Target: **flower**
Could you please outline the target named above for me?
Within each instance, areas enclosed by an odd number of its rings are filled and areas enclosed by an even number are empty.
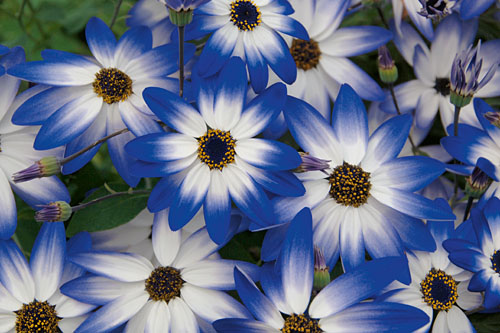
[[[209,234],[216,243],[220,243],[226,239],[230,219],[231,199],[242,212],[259,225],[271,225],[274,219],[267,196],[262,189],[281,195],[302,195],[304,190],[301,184],[291,173],[282,171],[296,168],[301,162],[299,154],[292,148],[280,142],[255,138],[280,112],[286,97],[286,87],[280,83],[274,84],[246,105],[245,101],[247,82],[244,65],[240,58],[232,58],[221,72],[218,79],[211,79],[200,83],[197,101],[199,112],[177,96],[163,89],[151,88],[145,90],[144,98],[152,110],[163,122],[180,133],[158,133],[137,138],[127,144],[126,151],[140,160],[132,166],[132,171],[138,175],[157,176],[163,177],[153,190],[148,201],[148,207],[153,213],[170,206],[169,217],[171,230],[177,230],[183,227],[203,205],[205,219]]]
[[[86,27],[87,42],[95,59],[55,50],[46,50],[41,53],[45,60],[18,65],[10,69],[8,74],[41,84],[51,85],[25,102],[18,108],[12,119],[15,124],[28,125],[42,125],[34,144],[35,149],[48,149],[66,144],[65,157],[70,156],[100,139],[116,131],[129,128],[132,133],[121,134],[107,141],[111,158],[116,168],[124,180],[131,186],[137,185],[139,178],[129,175],[128,166],[132,161],[122,148],[132,137],[161,131],[161,127],[143,101],[142,92],[146,87],[154,86],[174,90],[178,89],[176,79],[166,77],[177,70],[177,46],[173,44],[152,48],[152,40],[151,31],[144,27],[130,28],[117,43],[114,35],[104,22],[97,18],[91,18]],[[89,161],[99,149],[100,145],[63,166],[62,173],[67,174],[76,171]],[[186,61],[194,54],[194,45],[186,45]]]
[[[56,177],[50,177],[42,179],[38,179],[23,183],[14,183],[13,176],[17,171],[26,168],[44,157],[52,155],[60,155],[63,151],[55,150],[41,152],[33,149],[33,143],[37,131],[37,127],[22,127],[13,125],[10,120],[15,110],[23,103],[34,94],[39,87],[23,92],[16,97],[21,80],[4,73],[0,78],[0,85],[2,89],[0,104],[0,239],[8,239],[14,234],[17,224],[17,216],[16,205],[13,191],[34,209],[41,204],[47,204],[53,201],[62,200],[70,200],[68,191],[62,182]],[[25,57],[23,48],[15,47],[0,59],[0,67],[8,70],[14,66],[24,62]],[[4,49],[0,48],[0,52]]]
[[[480,15],[490,7],[496,0],[460,0],[460,15],[463,20],[468,20],[472,18],[476,17]]]
[[[164,5],[157,0],[138,0],[129,11],[126,21],[127,25],[131,27],[146,26],[151,29],[153,38],[153,47],[166,44],[171,42],[171,34],[177,27],[169,20],[169,11],[165,9]]]
[[[475,292],[484,292],[484,307],[487,309],[497,308],[500,304],[500,220],[499,213],[500,199],[493,197],[485,205],[484,210],[472,209],[471,216],[475,238],[465,239],[449,239],[443,242],[443,246],[449,253],[449,258],[452,263],[462,268],[474,273],[469,284],[468,290]]]
[[[76,327],[86,318],[88,313],[95,308],[95,306],[76,301],[60,293],[59,288],[64,283],[85,274],[85,271],[66,261],[66,253],[70,254],[88,250],[91,245],[88,235],[80,234],[74,237],[66,244],[65,230],[62,222],[43,223],[33,247],[29,264],[16,244],[11,240],[0,241],[0,306],[0,312],[3,332],[58,332],[58,329],[65,333],[73,332]]]
[[[439,109],[442,124],[445,129],[453,122],[454,112],[454,106],[450,101],[450,77],[454,56],[466,49],[473,41],[477,28],[477,20],[461,21],[456,13],[447,17],[440,22],[436,30],[435,36],[430,49],[412,27],[406,23],[402,23],[402,35],[395,35],[394,41],[398,49],[409,64],[413,66],[416,79],[395,86],[395,94],[402,113],[409,112],[415,109],[416,125],[420,128],[429,128],[432,124],[436,114]],[[481,45],[481,53],[483,57],[482,68],[490,68],[493,64],[498,63],[498,55],[500,51],[500,44],[498,40],[492,40]],[[500,95],[500,71],[493,76],[490,82],[476,92],[475,97],[492,97]],[[468,123],[475,126],[479,126],[474,114],[472,107],[467,106],[462,108],[460,115],[460,122]],[[391,96],[387,93],[386,98],[381,107],[384,111],[396,113]]]
[[[278,1],[258,0],[213,0],[195,10],[193,23],[186,27],[186,39],[198,38],[213,32],[203,49],[199,59],[198,74],[207,77],[219,72],[231,56],[239,56],[246,60],[252,88],[258,93],[266,88],[268,80],[268,65],[285,82],[289,84],[295,81],[297,75],[297,71],[294,61],[287,45],[277,31],[304,40],[309,40],[307,33],[302,25],[288,15],[294,12],[287,0]]]
[[[212,0],[156,0],[168,7],[177,12],[186,11],[191,11],[208,2]]]
[[[385,289],[379,300],[411,305],[420,309],[426,313],[430,320],[427,326],[423,328],[422,332],[429,332],[432,323],[432,332],[476,332],[462,310],[472,310],[478,308],[482,302],[482,297],[480,293],[473,293],[467,290],[471,273],[464,270],[450,262],[448,255],[441,242],[456,237],[453,221],[428,221],[427,226],[436,242],[437,248],[435,252],[411,251],[407,255],[411,277],[411,282],[408,287],[395,281]]]
[[[405,259],[393,257],[375,260],[365,264],[349,273],[345,273],[327,285],[311,300],[314,267],[311,212],[304,208],[292,221],[278,259],[275,265],[266,264],[261,275],[261,284],[265,294],[261,293],[250,277],[236,267],[234,274],[236,288],[241,299],[256,319],[229,318],[216,321],[214,325],[218,332],[340,332],[381,332],[385,331],[410,332],[424,325],[427,321],[424,314],[415,308],[394,303],[363,301],[377,293],[396,278],[405,280],[407,269]]]
[[[422,6],[422,7],[418,13],[424,17],[428,19],[438,20],[446,16],[451,14],[453,10],[457,3],[457,0],[419,0]]]
[[[385,122],[368,139],[368,128],[366,112],[362,101],[350,86],[343,84],[334,106],[331,127],[311,105],[289,96],[284,108],[285,119],[292,135],[303,150],[318,158],[331,161],[327,177],[321,170],[298,174],[306,189],[304,196],[293,198],[276,198],[272,201],[278,224],[287,223],[302,207],[310,207],[312,211],[314,232],[314,244],[322,250],[329,267],[333,267],[340,253],[344,270],[348,272],[365,261],[365,248],[372,258],[403,255],[405,248],[434,250],[434,244],[420,219],[449,219],[454,217],[449,208],[442,208],[431,201],[414,192],[426,186],[444,172],[444,164],[436,160],[422,156],[397,157],[407,139],[412,120],[410,115],[397,116]],[[272,236],[268,241],[275,244],[281,243]],[[264,260],[275,259],[265,255]]]
[[[71,261],[97,275],[88,275],[72,281],[62,287],[62,292],[78,300],[102,306],[87,319],[75,332],[86,332],[107,331],[126,323],[126,331],[134,332],[155,331],[188,332],[199,331],[197,317],[210,323],[217,319],[229,316],[243,318],[249,316],[245,308],[222,290],[234,289],[234,281],[231,274],[236,264],[255,278],[258,267],[248,263],[228,260],[206,260],[209,256],[221,247],[211,241],[205,228],[199,230],[183,241],[181,231],[174,232],[170,229],[167,214],[161,213],[153,227],[152,242],[155,258],[152,262],[137,254],[99,251],[80,253],[70,257]]]

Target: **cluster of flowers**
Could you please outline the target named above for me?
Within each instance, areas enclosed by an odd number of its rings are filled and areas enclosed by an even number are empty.
[[[84,31],[92,57],[55,50],[42,51],[42,61],[26,62],[22,47],[0,47],[0,332],[385,332],[474,332],[467,313],[500,311],[500,114],[480,98],[500,96],[500,39],[474,44],[479,16],[493,4],[494,0],[391,0],[395,18],[384,28],[373,26],[340,27],[342,20],[369,5],[363,0],[141,0],[130,10],[129,29],[118,39],[101,19],[91,18]],[[147,208],[130,222],[114,229],[92,233],[82,232],[67,240],[64,223],[72,214],[68,190],[55,174],[72,174],[90,162],[105,141],[116,170],[130,187],[136,187],[143,176],[160,178],[150,193]],[[217,253],[237,232],[267,230],[261,250],[262,265],[221,258]],[[18,222],[14,192],[37,211],[36,216],[43,223],[28,261],[12,238]],[[380,80],[388,85],[386,90],[348,58],[378,49]],[[394,86],[398,71],[385,45],[391,41],[414,71],[416,79]],[[447,133],[439,146],[421,146],[431,128],[438,110]],[[464,191],[456,184],[441,175],[447,171],[467,178]],[[338,261],[344,273],[331,282],[330,273]],[[289,131],[295,148],[277,140]],[[18,95],[21,79],[35,84]],[[417,31],[403,17],[403,4]],[[362,99],[371,102],[368,113]],[[370,1],[380,9],[381,1]]]

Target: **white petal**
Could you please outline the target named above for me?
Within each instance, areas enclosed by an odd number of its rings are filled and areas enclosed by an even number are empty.
[[[169,266],[174,260],[179,250],[181,242],[181,230],[175,231],[175,232],[170,229],[168,219],[168,210],[163,210],[155,214],[152,236],[153,247],[156,257],[162,266]]]

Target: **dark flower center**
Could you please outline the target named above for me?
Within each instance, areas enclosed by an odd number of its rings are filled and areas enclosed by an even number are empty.
[[[95,76],[96,78],[92,84],[94,91],[98,96],[103,98],[104,102],[110,104],[126,100],[132,93],[132,81],[128,75],[121,71],[115,68],[102,68]]]
[[[23,304],[22,308],[16,312],[17,315],[15,329],[16,327],[16,332],[21,332],[25,333],[27,332],[54,333],[58,332],[58,323],[61,318],[57,317],[57,314],[55,310],[55,306],[50,305],[47,301],[42,302],[34,301],[28,304]]]
[[[457,288],[457,284],[453,278],[442,271],[432,268],[421,283],[421,290],[425,302],[429,304],[435,310],[449,310],[454,305],[458,298]]]
[[[435,84],[434,89],[438,92],[443,96],[449,96],[450,94],[450,80],[447,78],[437,78],[435,82]]]
[[[234,0],[230,5],[231,10],[230,11],[231,21],[242,31],[252,30],[256,27],[261,23],[261,14],[258,6],[257,6],[250,0]]]
[[[167,302],[173,298],[180,296],[180,290],[184,282],[181,277],[180,273],[177,269],[170,267],[158,267],[153,271],[149,277],[145,282],[145,289],[149,294],[151,299],[155,301],[163,301]]]
[[[228,130],[228,132],[210,129],[206,134],[199,139],[198,157],[203,162],[211,169],[218,168],[216,169],[222,170],[224,166],[234,162],[235,150],[235,141]]]
[[[282,327],[281,332],[286,333],[297,333],[301,332],[314,333],[318,333],[323,332],[319,326],[317,320],[312,319],[307,316],[302,314],[300,315],[293,314],[288,317],[285,321],[283,328]]]
[[[491,257],[492,266],[493,270],[497,273],[500,274],[500,250],[496,250]]]
[[[432,11],[433,9],[439,11],[444,11],[446,8],[446,1],[442,0],[428,0],[430,1],[426,1],[425,7],[428,12]]]
[[[330,195],[335,199],[337,203],[349,206],[358,207],[366,203],[370,193],[371,184],[369,180],[370,176],[370,173],[364,171],[359,167],[344,162],[342,166],[337,166],[329,177],[330,189]]]
[[[297,67],[306,71],[310,69],[314,68],[318,65],[321,54],[319,47],[317,42],[313,40],[306,41],[299,39],[293,39],[292,44],[290,51],[295,62]]]

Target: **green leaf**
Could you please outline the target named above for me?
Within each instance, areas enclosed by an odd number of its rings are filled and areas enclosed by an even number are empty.
[[[70,237],[81,231],[86,231],[90,232],[106,230],[114,228],[128,222],[138,215],[146,206],[149,195],[149,193],[143,193],[141,194],[126,194],[119,196],[110,198],[94,204],[75,212],[69,223],[66,233]],[[111,194],[102,186],[85,199],[84,203]],[[116,191],[128,191],[128,186],[121,184],[110,184],[109,187]]]
[[[25,204],[20,205],[18,202],[18,210],[17,212],[18,216],[16,232],[13,238],[18,244],[22,250],[24,254],[29,256],[31,252],[32,248],[42,223],[37,223],[34,218],[34,210]]]
[[[257,263],[260,258],[260,250],[261,246],[264,236],[265,232],[253,232],[247,231],[233,237],[223,248],[219,250],[219,254],[225,259],[231,259],[245,261],[253,263]]]
[[[469,315],[469,319],[475,328],[477,332],[484,333],[499,333],[500,313],[488,314],[477,313],[470,316]]]

